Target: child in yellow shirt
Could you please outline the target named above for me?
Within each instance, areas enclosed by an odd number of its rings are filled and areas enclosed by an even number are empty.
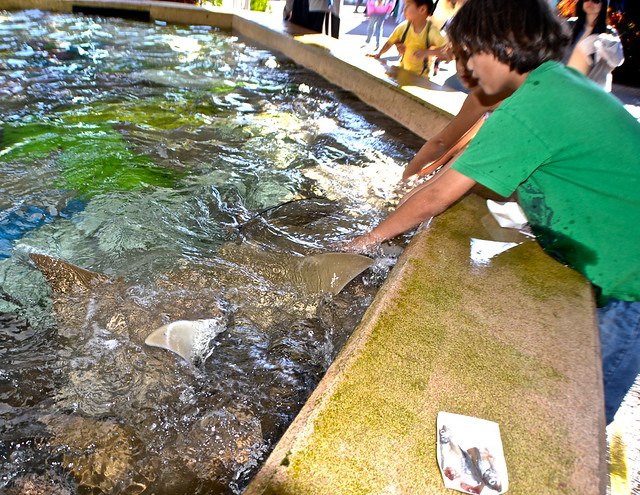
[[[372,56],[377,59],[394,45],[401,55],[400,67],[423,75],[428,76],[430,72],[433,57],[441,54],[441,49],[446,43],[446,39],[429,19],[434,9],[433,0],[405,0],[404,13],[406,21],[398,25],[380,51]]]

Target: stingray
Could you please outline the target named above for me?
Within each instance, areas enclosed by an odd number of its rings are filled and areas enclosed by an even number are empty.
[[[216,91],[222,91],[234,89],[230,82],[220,78],[212,77],[201,74],[196,75],[186,72],[167,69],[158,70],[156,69],[147,69],[130,74],[135,78],[150,82],[161,86],[170,87],[207,90]]]
[[[338,293],[351,281],[375,263],[372,259],[361,255],[346,253],[327,253],[302,257],[271,253],[263,261],[261,275],[274,283],[289,283],[309,294]],[[218,314],[213,317],[193,320],[182,319],[160,326],[145,337],[145,344],[166,349],[178,355],[192,364],[198,351],[204,348],[208,342],[225,329]],[[56,294],[92,291],[97,285],[112,282],[110,277],[84,269],[72,264],[43,254],[31,253],[30,257]]]

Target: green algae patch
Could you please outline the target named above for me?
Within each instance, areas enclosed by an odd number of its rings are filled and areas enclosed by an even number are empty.
[[[84,197],[90,197],[98,193],[119,190],[138,190],[149,186],[171,187],[184,175],[173,170],[156,166],[148,156],[133,154],[121,135],[110,126],[105,124],[85,125],[69,125],[62,124],[32,124],[4,127],[0,156],[1,160],[21,159],[34,161],[51,157],[60,169],[60,178],[54,186],[74,190]]]
[[[212,124],[212,119],[220,116],[225,117],[229,111],[225,109],[219,109],[209,101],[190,99],[179,94],[157,97],[150,96],[142,100],[100,101],[79,109],[74,109],[58,113],[60,118],[73,125],[90,124],[102,125],[106,123],[113,125],[125,123],[131,124],[142,128],[163,131],[175,129],[184,126],[192,128]]]
[[[118,133],[113,131],[97,134],[89,141],[82,141],[67,149],[60,155],[58,162],[61,166],[66,188],[70,187],[86,195],[115,190],[137,190],[148,186],[163,187],[171,187],[183,175],[175,171],[155,166],[151,159],[143,155],[136,155],[129,150],[121,137]]]
[[[8,160],[20,158],[25,158],[33,160],[40,158],[45,158],[55,151],[70,143],[74,140],[69,131],[57,126],[46,124],[26,124],[17,126],[5,125],[2,129],[2,139],[0,145],[0,158],[3,160]]]
[[[572,280],[581,278],[581,275],[570,268],[555,261],[548,255],[540,250],[540,256],[533,260],[529,249],[513,249],[500,258],[499,262],[505,269],[509,269],[519,280],[529,295],[544,303],[550,302],[559,297],[567,297],[567,295],[574,295],[579,297],[579,292]],[[520,268],[524,266],[528,268],[524,270]]]

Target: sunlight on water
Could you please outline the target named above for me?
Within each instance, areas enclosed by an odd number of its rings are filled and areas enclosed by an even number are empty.
[[[0,31],[0,357],[0,492],[24,493],[55,488],[56,493],[176,493],[207,494],[240,493],[314,388],[372,300],[394,260],[380,259],[338,295],[312,293],[298,283],[300,260],[325,251],[377,223],[391,203],[395,181],[419,140],[352,97],[291,63],[210,28],[165,26],[111,19],[27,11],[1,14]],[[220,321],[224,331],[200,342],[194,366],[167,350],[143,344],[153,330],[178,320]],[[52,291],[28,256],[36,251],[105,275],[86,290]]]

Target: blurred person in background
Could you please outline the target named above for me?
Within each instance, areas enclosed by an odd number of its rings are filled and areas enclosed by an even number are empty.
[[[571,39],[570,50],[565,61],[567,65],[579,71],[607,91],[611,92],[612,78],[612,71],[624,62],[624,55],[621,41],[615,29],[607,24],[608,0],[578,0],[574,18],[568,20],[566,24],[570,31]]]

